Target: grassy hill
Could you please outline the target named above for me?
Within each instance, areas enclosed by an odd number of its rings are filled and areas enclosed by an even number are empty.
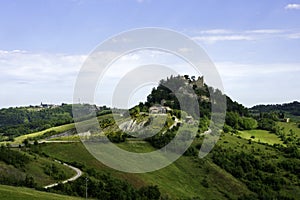
[[[280,197],[288,197],[292,198],[300,194],[299,179],[295,173],[298,169],[297,167],[291,168],[286,166],[293,161],[297,166],[298,160],[293,158],[289,159],[290,155],[284,153],[284,149],[277,149],[271,145],[284,143],[277,135],[268,131],[255,129],[240,131],[236,134],[227,133],[222,135],[215,148],[204,160],[194,156],[182,156],[177,161],[163,169],[153,172],[141,174],[137,174],[125,173],[114,170],[104,165],[98,161],[85,149],[84,145],[79,142],[73,143],[58,143],[38,144],[38,155],[30,155],[34,161],[26,167],[24,172],[0,162],[0,168],[4,169],[12,174],[31,174],[40,186],[54,180],[44,174],[43,169],[47,162],[49,166],[52,161],[43,155],[80,166],[86,172],[93,170],[100,173],[107,173],[118,179],[126,180],[136,188],[152,185],[157,185],[163,197],[167,197],[173,199],[188,199],[192,198],[205,199],[237,199],[245,196],[265,195],[261,190],[272,195],[276,195]],[[117,143],[116,145],[128,151],[137,152],[150,152],[156,149],[151,144],[145,141],[132,138],[127,138],[125,142]],[[67,124],[39,132],[25,135],[15,138],[15,144],[31,137],[39,137],[52,130],[58,133],[74,129],[74,124]],[[115,134],[118,130],[116,125],[112,120],[112,114],[97,117],[105,133]],[[298,136],[299,132],[298,124],[294,123],[289,123],[277,122],[277,125],[284,128],[284,132],[288,133],[291,128]],[[202,137],[195,139],[192,147],[197,153],[203,138]],[[79,138],[72,135],[55,138],[57,140],[78,140]],[[239,167],[234,165],[244,157],[251,161],[243,161],[247,164],[239,163]],[[251,174],[256,174],[256,179],[261,178],[261,180],[254,180],[250,181]],[[258,162],[260,165],[258,169],[251,168]],[[82,121],[83,125],[88,125],[89,121]],[[158,120],[158,122],[163,124],[165,120]],[[244,170],[245,165],[251,165],[248,170],[247,166]],[[257,185],[260,189],[255,188],[252,184]],[[276,193],[277,187],[281,190]],[[225,160],[218,159],[218,157],[224,158]],[[277,185],[271,185],[275,181]],[[272,177],[279,177],[278,180]],[[269,168],[273,170],[269,172]]]
[[[0,199],[7,200],[21,200],[19,199],[26,200],[79,200],[83,198],[72,197],[63,195],[61,195],[52,193],[37,191],[36,190],[22,187],[15,187],[3,185],[0,185]]]
[[[284,128],[284,130],[287,134],[290,130],[293,130],[298,137],[300,137],[300,128],[298,127],[299,123],[291,122],[290,123],[278,122],[278,125]]]
[[[87,168],[92,168],[98,171],[110,173],[115,176],[126,180],[138,188],[147,185],[157,185],[163,194],[167,195],[173,199],[180,198],[189,198],[196,197],[212,199],[226,199],[229,197],[235,199],[242,194],[247,194],[251,193],[244,184],[216,165],[209,160],[198,160],[197,158],[187,157],[182,157],[168,167],[154,172],[142,174],[133,174],[116,171],[105,166],[90,155],[81,143],[70,143],[68,144],[45,144],[41,146],[42,151],[52,157],[69,162],[77,162],[82,164]],[[133,150],[137,152],[146,152],[154,149],[147,143],[127,142],[117,146],[129,150]],[[203,186],[205,180],[209,186]]]
[[[251,184],[249,176],[253,173],[258,177],[262,178],[259,182],[251,181],[257,185],[268,193],[276,195],[272,188],[278,187],[271,184],[277,181],[277,176],[283,183],[278,182],[280,189],[277,194],[282,197],[288,197],[292,198],[300,195],[299,180],[293,169],[286,166],[286,163],[292,162],[297,166],[298,160],[290,157],[290,154],[269,145],[277,143],[281,144],[282,142],[276,135],[262,130],[241,131],[241,137],[231,134],[223,134],[212,152],[204,159],[192,156],[183,156],[172,164],[160,170],[153,172],[141,174],[137,174],[125,173],[114,170],[104,165],[95,159],[85,148],[82,143],[74,143],[58,144],[54,143],[41,145],[41,152],[50,156],[66,162],[76,162],[83,166],[83,170],[93,169],[99,172],[109,173],[115,177],[126,180],[137,188],[148,185],[157,185],[163,196],[167,196],[173,199],[199,198],[200,199],[237,199],[245,195],[255,195],[253,187]],[[155,150],[148,142],[135,140],[128,140],[125,142],[117,144],[119,147],[132,152],[149,152]],[[241,177],[237,174],[236,170],[239,166],[235,166],[236,162],[243,157],[250,159],[248,164],[251,168],[248,172],[246,167]],[[199,138],[194,141],[192,146],[198,150],[203,138]],[[221,157],[227,158],[222,163],[218,163],[218,156],[220,152],[228,152]],[[249,142],[247,137],[256,136],[253,140],[258,142]],[[259,163],[259,167],[256,169],[250,166],[255,166],[255,163]],[[245,164],[240,163],[240,166],[245,166]]]
[[[56,182],[65,180],[75,175],[75,171],[59,163],[54,161],[53,159],[40,156],[32,152],[25,152],[25,147],[21,150],[19,148],[5,151],[10,158],[5,159],[4,161],[0,161],[0,183],[18,185],[27,185],[23,183],[26,177],[31,177],[36,187],[42,187]],[[20,157],[25,158],[23,163],[18,164],[18,160],[22,158]],[[33,147],[34,150],[38,147]],[[10,155],[16,155],[13,157]],[[13,158],[16,161],[12,161]]]
[[[21,144],[25,139],[38,137],[44,135],[46,133],[53,131],[57,133],[61,133],[75,128],[75,126],[72,122],[71,124],[68,124],[54,127],[41,131],[33,133],[27,134],[20,136],[16,137],[13,142],[10,143],[12,144]],[[6,142],[1,142],[4,143]]]

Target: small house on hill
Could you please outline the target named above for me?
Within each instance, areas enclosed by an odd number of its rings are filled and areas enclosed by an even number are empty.
[[[167,109],[164,107],[160,105],[155,105],[157,106],[153,106],[149,108],[149,113],[152,114],[166,114]]]

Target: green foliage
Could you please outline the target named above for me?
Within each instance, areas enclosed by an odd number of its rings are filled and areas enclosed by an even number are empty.
[[[160,199],[161,194],[157,186],[146,186],[148,187],[143,187],[139,189],[138,194],[139,194],[141,199],[157,200]]]
[[[239,129],[239,119],[240,117],[238,113],[234,112],[227,112],[226,114],[225,123],[235,129]]]
[[[35,188],[37,184],[36,183],[33,177],[27,174],[24,181],[23,185],[30,188]]]
[[[225,122],[226,124],[234,129],[239,130],[249,130],[257,128],[258,124],[256,120],[250,117],[241,117],[239,113],[235,112],[227,112],[225,119]],[[229,129],[230,128],[226,127],[227,130],[225,131],[229,131]]]
[[[295,101],[291,103],[280,104],[272,105],[258,105],[251,108],[252,112],[262,113],[263,112],[267,112],[265,113],[272,112],[276,112],[283,113],[285,112],[296,116],[300,116],[300,102]]]
[[[54,108],[16,108],[0,109],[0,133],[4,133],[1,135],[9,137],[12,141],[13,138],[17,136],[39,131],[52,127],[70,123],[73,121],[72,116],[72,105],[64,105]]]
[[[274,131],[274,130],[276,124],[274,120],[269,118],[263,118],[259,120],[258,124],[258,128],[263,130]]]
[[[205,131],[207,131],[210,123],[210,120],[205,116],[202,118],[200,118],[199,125],[199,132],[202,133]]]
[[[279,162],[274,162],[273,158],[264,156],[264,160],[260,159],[259,160],[259,156],[263,156],[265,152],[257,152],[258,156],[254,156],[253,153],[248,153],[244,151],[239,152],[231,148],[223,148],[218,146],[214,148],[212,156],[213,161],[227,171],[237,178],[241,180],[247,184],[249,189],[258,194],[259,199],[278,199],[291,198],[277,192],[284,188],[288,187],[289,183],[285,177],[286,176],[286,172],[291,173],[296,173],[298,169],[299,160],[294,158],[286,158]],[[298,176],[296,183],[300,181]],[[285,170],[285,172],[281,171]]]
[[[140,107],[138,106],[134,106],[136,107],[131,108],[129,112],[132,117],[135,118],[139,116],[140,111]]]
[[[223,129],[224,133],[228,133],[233,131],[232,127],[226,124],[225,123]]]
[[[65,173],[61,168],[60,170],[60,167],[55,164],[51,163],[52,164],[46,164],[44,167],[44,173],[48,175],[54,179],[55,180],[63,180],[67,178],[66,174]]]
[[[206,177],[204,178],[203,178],[201,182],[202,186],[204,186],[206,188],[210,187],[209,186],[209,184],[207,180],[207,177]]]
[[[79,143],[60,144],[54,143],[52,144],[45,144],[41,145],[41,151],[54,158],[65,161],[67,163],[74,161],[85,165],[82,169],[89,174],[89,176],[95,177],[96,175],[91,171],[103,173],[108,172],[114,177],[122,178],[126,180],[137,188],[144,186],[157,185],[162,195],[162,199],[192,199],[195,197],[202,197],[199,199],[235,199],[242,194],[248,194],[249,191],[245,185],[210,161],[210,159],[200,159],[189,156],[183,156],[170,165],[162,169],[153,172],[138,174],[122,173],[107,167],[97,160],[85,149],[83,144]],[[117,146],[131,152],[150,152],[155,150],[149,143],[140,141],[127,141],[127,142],[117,144]],[[209,184],[209,188],[202,186],[201,181],[206,175]],[[194,147],[198,154],[201,145],[198,147]],[[228,193],[229,197],[225,198],[223,194]],[[92,192],[88,188],[88,193]],[[83,181],[83,186],[86,184]],[[234,138],[238,140],[235,136]]]
[[[233,112],[237,113],[241,116],[249,116],[249,112],[247,108],[235,101],[233,101],[227,96],[226,95],[227,108],[227,112]]]
[[[117,132],[107,134],[108,139],[112,142],[114,143],[118,143],[123,142],[126,140],[127,134],[121,131],[117,131]]]
[[[242,117],[239,122],[241,128],[245,130],[249,130],[256,129],[258,125],[257,121],[255,119],[248,117]]]
[[[0,149],[0,161],[3,161],[8,164],[15,166],[17,168],[23,168],[26,164],[30,162],[30,158],[24,154],[18,151],[11,150],[8,148],[2,146]]]
[[[48,189],[48,191],[62,193],[74,196],[78,196],[85,197],[86,193],[85,187],[86,183],[88,187],[88,194],[89,198],[94,198],[106,200],[114,200],[118,199],[123,200],[139,199],[148,200],[158,200],[160,197],[160,192],[157,186],[149,186],[143,187],[138,190],[133,187],[132,185],[125,181],[115,178],[107,173],[100,173],[93,170],[88,170],[87,172],[89,176],[81,177],[75,181],[64,184],[60,184],[52,188]]]

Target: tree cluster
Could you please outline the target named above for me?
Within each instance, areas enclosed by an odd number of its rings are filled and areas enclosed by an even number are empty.
[[[22,135],[43,130],[49,128],[73,122],[72,113],[72,105],[64,105],[54,108],[45,108],[41,109],[31,108],[16,108],[0,109],[0,133],[3,138],[7,137],[9,140],[13,140],[13,138]]]
[[[161,194],[157,186],[145,186],[139,189],[135,189],[132,185],[125,181],[120,180],[115,178],[109,174],[96,172],[92,169],[89,169],[86,176],[81,177],[74,182],[70,182],[66,184],[62,184],[47,190],[53,192],[75,196],[86,197],[86,185],[87,187],[87,194],[89,198],[94,198],[104,200],[156,200],[160,199]]]
[[[300,183],[300,176],[297,170],[300,169],[298,165],[300,161],[294,158],[285,158],[282,160],[275,160],[269,157],[262,155],[265,153],[261,152],[255,152],[260,156],[256,156],[251,153],[246,152],[242,151],[240,152],[235,150],[231,148],[223,148],[218,146],[214,148],[212,156],[212,160],[218,165],[246,184],[250,190],[256,193],[258,195],[253,199],[294,199],[285,195],[280,192],[282,188],[286,188],[290,185],[296,185]],[[259,159],[263,156],[265,159]],[[293,181],[289,180],[291,177]]]
[[[30,162],[30,158],[28,156],[21,152],[12,150],[9,148],[2,146],[0,148],[0,161],[2,161],[6,163],[7,164],[12,165],[17,168],[23,168],[26,164]]]

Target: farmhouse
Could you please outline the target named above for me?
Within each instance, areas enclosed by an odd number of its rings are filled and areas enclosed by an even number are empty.
[[[167,109],[163,106],[159,105],[155,105],[157,106],[153,106],[149,108],[149,113],[152,114],[166,114]]]

